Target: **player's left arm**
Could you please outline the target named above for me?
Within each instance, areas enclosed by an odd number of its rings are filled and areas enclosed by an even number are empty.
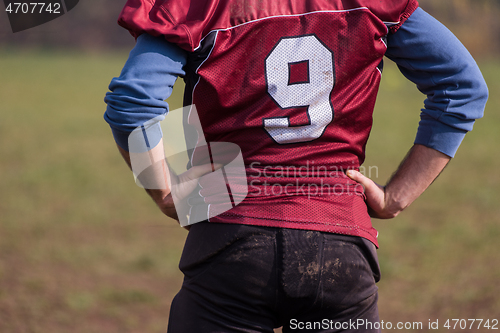
[[[155,118],[159,122],[168,111],[168,105],[165,101],[171,94],[176,78],[185,74],[183,67],[187,60],[186,52],[175,45],[167,42],[163,37],[155,37],[145,34],[137,37],[137,42],[130,54],[120,76],[112,80],[109,87],[110,91],[106,95],[107,110],[104,116],[111,128],[120,153],[132,170],[131,155],[142,155],[137,158],[149,160],[150,167],[137,176],[142,185],[146,184],[146,191],[164,214],[178,221],[177,213],[174,204],[174,195],[179,201],[197,186],[197,178],[204,174],[212,171],[212,165],[197,166],[180,175],[176,175],[171,172],[165,160],[163,144],[163,135],[159,123],[150,121]],[[148,132],[148,151],[133,152],[129,151],[129,137],[132,131],[141,127]],[[172,140],[183,140],[183,138],[168,138]],[[173,179],[176,186],[172,193]]]
[[[171,95],[174,85],[178,77],[185,75],[184,67],[187,62],[187,53],[175,45],[166,41],[161,37],[156,37],[146,34],[142,34],[137,39],[136,44],[131,51],[119,77],[113,78],[109,86],[109,91],[106,95],[105,100],[107,107],[104,118],[111,128],[116,143],[125,151],[129,151],[128,141],[130,133],[140,126],[147,126],[148,138],[150,147],[155,147],[162,137],[159,121],[163,120],[169,109],[169,105],[165,100]],[[152,123],[151,119],[155,119],[157,123]]]
[[[371,216],[378,218],[391,218],[396,216],[413,202],[436,178],[455,154],[466,133],[472,129],[475,119],[482,118],[488,94],[487,86],[475,61],[458,39],[445,27],[419,7],[394,34],[388,36],[388,49],[386,55],[397,64],[401,72],[410,80],[415,83],[420,91],[427,95],[422,112],[415,143],[386,186],[379,185],[357,171],[349,171],[348,176],[362,184],[365,189],[366,200]]]
[[[145,186],[145,190],[164,214],[173,219],[179,221],[177,212],[180,207],[176,208],[175,203],[179,204],[183,204],[183,200],[197,187],[199,178],[208,173],[220,168],[221,164],[207,164],[194,166],[185,172],[179,175],[174,174],[169,167],[164,155],[163,139],[160,139],[157,145],[144,153],[147,157],[138,157],[151,160],[150,167],[137,176],[142,184],[148,184],[151,186]],[[117,145],[120,153],[130,169],[132,169],[131,154],[130,152]]]

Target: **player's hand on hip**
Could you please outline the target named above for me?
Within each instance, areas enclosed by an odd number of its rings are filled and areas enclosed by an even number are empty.
[[[170,168],[169,181],[169,186],[170,190],[147,190],[157,205],[164,214],[178,221],[177,211],[175,205],[186,205],[185,198],[195,190],[198,184],[198,180],[205,175],[221,168],[223,164],[203,164],[205,165],[195,166],[183,173],[179,175],[174,174]]]
[[[176,200],[182,200],[186,198],[198,185],[198,181],[201,177],[222,167],[222,164],[203,164],[205,165],[194,166],[185,172],[177,176],[171,174],[171,177],[175,177],[174,185],[172,188],[172,194]]]
[[[364,189],[364,193],[366,197],[366,203],[368,207],[369,214],[371,217],[383,219],[389,219],[394,217],[398,215],[399,211],[398,209],[391,209],[390,205],[387,202],[387,198],[385,190],[385,187],[378,184],[358,171],[354,170],[348,170],[346,173],[348,177],[362,185]]]

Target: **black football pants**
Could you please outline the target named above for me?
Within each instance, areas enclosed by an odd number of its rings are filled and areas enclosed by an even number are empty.
[[[188,235],[180,263],[180,268],[185,276],[182,288],[172,301],[168,329],[168,333],[243,332],[273,332],[273,328],[283,326],[283,332],[378,332],[377,288],[375,284],[380,278],[379,268],[374,245],[363,238],[312,231],[202,222],[192,226]]]

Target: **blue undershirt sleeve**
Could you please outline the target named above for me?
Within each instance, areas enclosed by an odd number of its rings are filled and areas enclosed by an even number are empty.
[[[472,130],[475,119],[482,118],[488,95],[488,89],[480,71],[475,61],[463,45],[447,28],[419,7],[394,34],[388,36],[387,41],[388,47],[386,56],[395,62],[404,76],[416,84],[418,89],[427,96],[424,103],[415,142],[437,150],[451,157],[454,156],[467,131]]]
[[[148,134],[149,144],[151,148],[157,145],[162,136],[159,122],[151,123],[151,119],[155,118],[160,122],[168,111],[168,104],[164,100],[170,96],[175,82],[178,76],[186,75],[183,68],[187,61],[187,53],[177,46],[168,42],[162,37],[154,37],[146,33],[137,38],[136,44],[130,53],[127,61],[118,78],[113,78],[109,86],[110,91],[106,95],[105,100],[107,107],[104,117],[110,126],[117,144],[122,148],[128,151],[128,138],[130,133],[139,126],[148,126]]]

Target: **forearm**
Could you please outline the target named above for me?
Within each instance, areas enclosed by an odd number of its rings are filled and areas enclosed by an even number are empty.
[[[406,208],[425,191],[428,187],[439,175],[451,159],[450,157],[434,149],[418,144],[413,146],[385,187],[385,202],[387,206],[387,218],[393,217],[397,215]]]
[[[118,144],[117,146],[120,153],[131,170],[133,171],[133,163],[132,159],[136,158],[136,161],[147,161],[151,166],[136,176],[147,192],[164,214],[178,221],[178,218],[171,193],[171,176],[169,168],[164,155],[163,142],[161,139],[159,143],[152,149],[144,153],[136,154],[131,157],[130,153],[122,148]]]
[[[375,218],[386,219],[393,218],[410,205],[414,200],[418,198],[437,177],[445,167],[451,158],[448,156],[432,148],[417,144],[412,147],[407,155],[391,178],[386,186],[382,186],[377,184],[357,171],[350,170],[346,173],[350,178],[358,182],[364,187],[367,205],[370,216]]]
[[[195,166],[180,175],[177,175],[170,171],[168,164],[165,158],[164,152],[163,139],[160,139],[159,143],[153,148],[147,151],[138,153],[129,153],[118,145],[118,149],[126,162],[132,170],[137,178],[140,184],[151,197],[163,213],[173,219],[179,221],[179,214],[183,215],[190,209],[186,199],[198,185],[198,180],[203,176],[222,167],[222,164],[207,164]]]

